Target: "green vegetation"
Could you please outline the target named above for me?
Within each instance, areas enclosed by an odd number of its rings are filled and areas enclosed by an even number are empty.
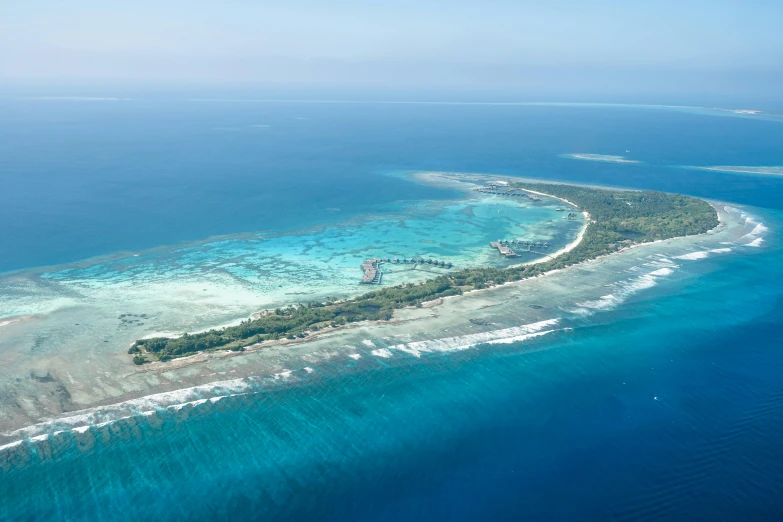
[[[368,320],[390,320],[394,310],[410,306],[420,306],[424,302],[510,281],[517,281],[614,252],[632,244],[703,233],[718,225],[717,213],[707,202],[693,197],[649,191],[614,191],[569,185],[529,183],[511,183],[510,188],[528,189],[566,199],[591,216],[582,241],[572,250],[557,257],[537,264],[512,267],[504,269],[486,268],[465,269],[420,283],[384,288],[348,300],[306,304],[279,309],[235,326],[196,334],[185,334],[178,338],[155,338],[139,340],[128,350],[137,365],[153,360],[165,361],[207,350],[226,350],[243,351],[245,346],[270,340],[303,338],[324,328],[335,328],[349,323]]]

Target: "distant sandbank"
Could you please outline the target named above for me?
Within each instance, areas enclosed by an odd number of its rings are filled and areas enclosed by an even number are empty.
[[[686,168],[697,170],[713,171],[717,172],[738,173],[762,175],[783,176],[783,166],[710,166],[706,167],[690,166]]]
[[[617,155],[610,155],[586,153],[571,153],[567,154],[564,154],[563,157],[571,159],[612,163],[627,163],[636,164],[641,161],[628,159],[623,156]]]

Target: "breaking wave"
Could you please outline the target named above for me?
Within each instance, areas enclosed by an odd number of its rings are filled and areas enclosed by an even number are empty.
[[[579,316],[587,316],[599,311],[605,311],[613,309],[638,292],[655,286],[660,278],[671,275],[678,265],[668,258],[662,256],[640,266],[630,268],[629,272],[635,272],[643,269],[652,270],[642,275],[625,280],[619,281],[611,285],[614,291],[597,299],[576,303],[577,308],[566,311]]]
[[[751,247],[760,247],[764,240],[763,234],[765,234],[769,229],[762,223],[756,221],[750,217],[746,217],[746,224],[751,225],[755,225],[751,231],[740,238],[742,240],[750,240],[744,245]]]
[[[676,259],[685,260],[689,260],[691,261],[704,259],[709,257],[713,254],[718,254],[731,252],[733,249],[726,247],[722,248],[719,248],[701,251],[692,252],[678,256],[676,256]]]
[[[92,429],[102,429],[118,421],[130,419],[134,417],[150,417],[166,411],[176,412],[188,407],[196,407],[207,404],[213,404],[225,398],[260,393],[268,383],[288,381],[300,374],[304,376],[312,372],[312,368],[303,368],[297,371],[285,370],[267,377],[252,377],[222,381],[150,395],[114,404],[95,407],[70,413],[66,416],[53,419],[1,434],[0,439],[12,441],[0,446],[0,455],[4,451],[19,445],[25,440],[35,442],[45,441],[50,436],[56,436],[64,432],[83,434]]]
[[[388,347],[391,349],[404,352],[419,357],[423,353],[459,351],[469,349],[481,344],[508,344],[525,340],[547,334],[556,330],[544,330],[559,323],[559,319],[555,318],[520,326],[486,332],[429,340],[410,342]]]

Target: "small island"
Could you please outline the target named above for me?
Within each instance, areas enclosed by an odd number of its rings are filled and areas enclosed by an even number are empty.
[[[442,275],[418,284],[405,284],[369,292],[355,298],[339,301],[313,302],[264,312],[256,318],[244,321],[238,325],[194,334],[186,333],[179,337],[159,337],[136,340],[128,351],[136,364],[158,361],[167,361],[205,351],[225,350],[242,351],[249,346],[280,339],[303,339],[320,331],[362,321],[381,321],[391,319],[395,310],[407,307],[420,307],[425,302],[505,283],[518,281],[619,251],[637,244],[705,233],[719,225],[717,213],[708,202],[694,197],[651,191],[611,190],[564,184],[514,181],[503,186],[508,191],[524,191],[542,196],[554,197],[571,205],[589,220],[578,242],[571,248],[533,263],[520,264],[505,268],[469,268]]]

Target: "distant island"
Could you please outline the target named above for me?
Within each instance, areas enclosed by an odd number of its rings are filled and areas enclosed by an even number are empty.
[[[159,337],[136,340],[128,351],[136,364],[180,358],[204,351],[228,350],[243,351],[249,346],[280,339],[304,339],[320,331],[362,321],[379,321],[392,319],[393,311],[407,307],[419,307],[426,302],[509,282],[518,281],[619,251],[635,244],[705,233],[719,224],[716,210],[706,201],[688,196],[651,191],[610,190],[564,184],[521,182],[510,182],[502,186],[509,191],[521,190],[562,200],[584,213],[588,221],[580,240],[573,248],[565,249],[545,260],[503,268],[469,268],[442,275],[418,284],[404,284],[369,292],[357,297],[341,301],[314,302],[267,311],[238,325],[194,334],[186,333],[179,337]]]
[[[581,160],[614,163],[641,163],[637,160],[633,160],[627,159],[623,156],[586,153],[572,153],[563,155],[563,156],[567,158]]]

